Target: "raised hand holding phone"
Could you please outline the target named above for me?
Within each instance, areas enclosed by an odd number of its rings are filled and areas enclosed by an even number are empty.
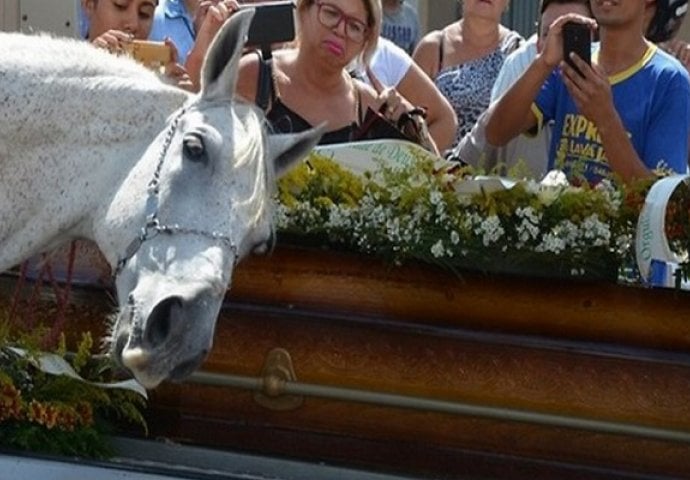
[[[591,31],[589,26],[585,24],[573,21],[569,21],[562,26],[563,52],[563,59],[569,65],[579,74],[583,77],[582,73],[572,60],[571,54],[575,54],[586,63],[591,66]]]
[[[173,57],[171,46],[163,42],[159,42],[144,40],[133,40],[122,47],[124,51],[136,60],[155,71],[159,71],[172,61]]]
[[[275,44],[288,42],[293,40],[295,36],[294,14],[295,4],[293,0],[286,0],[282,1],[274,1],[254,3],[243,5],[239,8],[255,8],[255,14],[249,29],[247,43],[248,46],[268,46]]]

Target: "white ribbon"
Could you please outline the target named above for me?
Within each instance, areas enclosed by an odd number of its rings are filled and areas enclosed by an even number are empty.
[[[639,217],[636,235],[636,260],[643,279],[648,283],[651,279],[651,265],[654,260],[675,266],[684,260],[672,251],[669,245],[665,230],[665,216],[668,203],[677,186],[690,176],[686,175],[674,175],[662,179],[656,182],[649,191]],[[666,281],[664,286],[671,286],[668,281]]]
[[[135,379],[112,383],[90,382],[81,377],[72,367],[72,366],[61,357],[55,354],[45,353],[40,354],[37,358],[30,357],[27,351],[22,349],[11,347],[7,348],[17,355],[25,358],[29,358],[33,365],[40,370],[51,375],[65,375],[76,380],[106,389],[123,389],[132,391],[137,393],[147,399],[146,391]]]

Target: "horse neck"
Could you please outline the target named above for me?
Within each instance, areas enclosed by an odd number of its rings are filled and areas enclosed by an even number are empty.
[[[105,65],[92,66],[86,73],[66,62],[66,67],[47,75],[46,68],[23,68],[17,61],[3,72],[0,86],[7,95],[0,100],[7,115],[0,115],[0,251],[0,270],[7,265],[39,250],[60,242],[62,237],[89,236],[84,225],[97,200],[107,198],[165,127],[166,119],[189,98],[188,94],[162,83],[151,73],[117,59],[98,54]],[[26,247],[27,242],[33,244],[33,250]],[[133,75],[126,74],[127,69],[132,70]]]
[[[50,183],[49,178],[60,178],[73,172],[86,177],[103,178],[103,170],[110,171],[109,184],[114,183],[118,172],[127,172],[164,128],[168,117],[190,97],[178,89],[161,84],[141,85],[125,82],[118,88],[98,88],[114,79],[99,77],[83,79],[59,79],[49,83],[42,83],[27,97],[13,96],[15,105],[8,105],[14,114],[5,116],[0,121],[0,178],[12,178],[24,188],[42,187],[38,182]]]
[[[17,162],[26,162],[26,149],[39,151],[48,146],[70,145],[76,151],[102,146],[113,146],[139,141],[152,141],[156,130],[160,130],[165,119],[187,99],[189,95],[162,82],[157,75],[130,59],[116,56],[95,48],[85,42],[38,36],[0,33],[0,43],[4,45],[0,60],[3,70],[0,79],[0,89],[5,97],[0,104],[7,115],[0,115],[0,168],[4,169],[3,173],[15,171]]]

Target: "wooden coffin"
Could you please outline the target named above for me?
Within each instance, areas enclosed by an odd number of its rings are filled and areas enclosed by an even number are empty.
[[[282,456],[433,478],[639,478],[690,477],[690,292],[638,288],[607,283],[444,271],[428,265],[392,266],[366,256],[282,245],[269,257],[247,259],[237,269],[217,326],[214,349],[201,371],[183,384],[165,384],[152,392],[148,413],[151,435],[189,444]],[[104,288],[92,286],[107,282],[107,274],[93,254],[78,255],[75,282],[67,315],[71,330],[87,327],[99,330],[113,305]],[[0,298],[16,297],[16,277],[4,277]],[[39,310],[46,311],[51,300],[46,296]]]

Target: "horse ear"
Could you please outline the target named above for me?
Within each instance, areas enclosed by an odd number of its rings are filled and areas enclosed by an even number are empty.
[[[254,13],[254,9],[243,9],[234,13],[224,24],[214,38],[205,57],[201,74],[201,95],[206,99],[226,97],[234,95],[238,72],[238,66],[247,37],[248,32]]]
[[[316,145],[320,139],[325,129],[324,125],[295,134],[274,134],[269,136],[269,156],[273,159],[276,178],[281,176],[289,171],[291,167],[308,155],[308,154]]]

